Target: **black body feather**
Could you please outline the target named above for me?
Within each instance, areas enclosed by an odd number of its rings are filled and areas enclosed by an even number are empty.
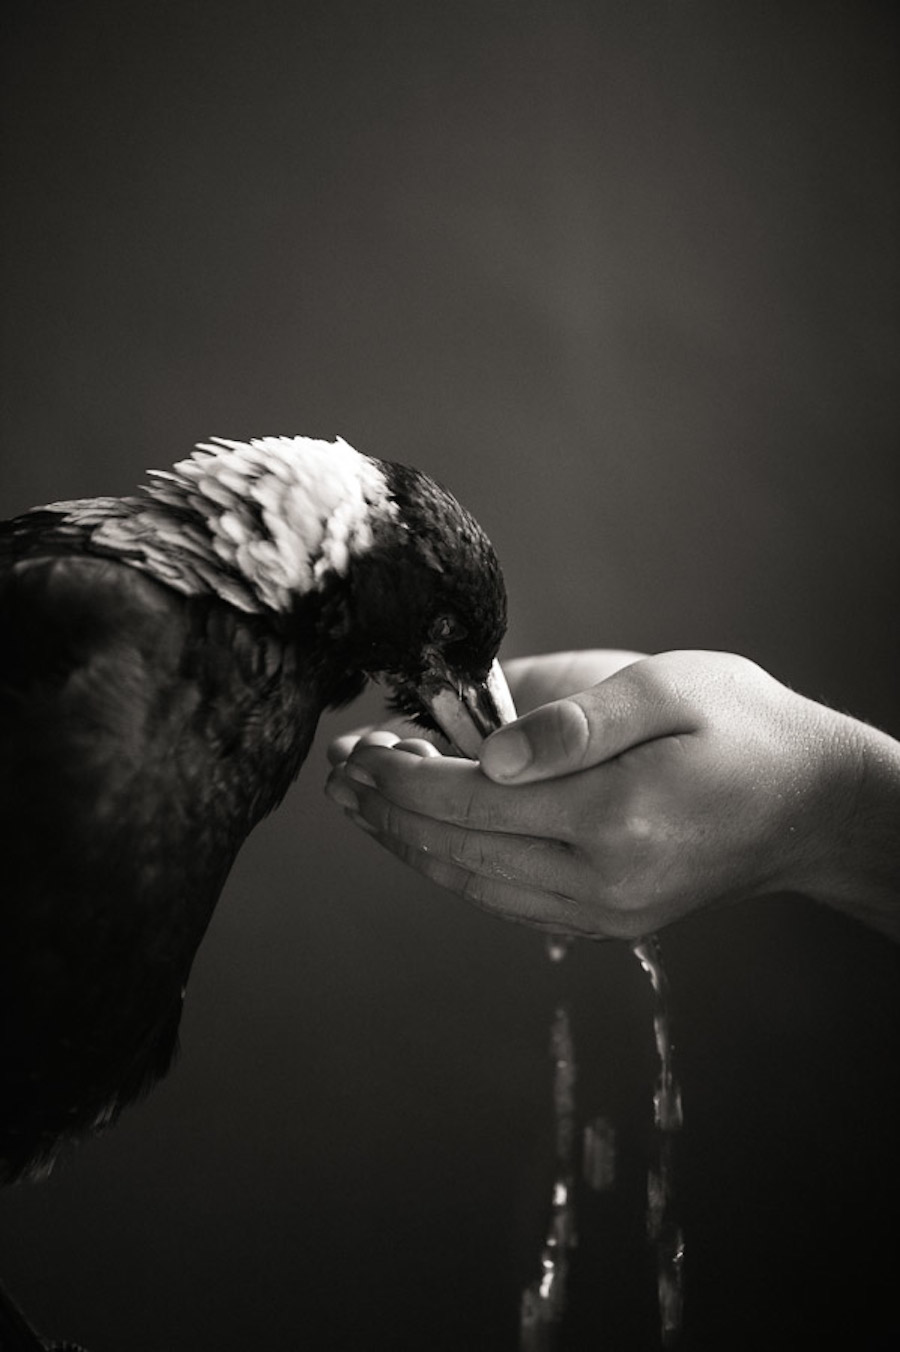
[[[236,853],[251,827],[280,800],[303,761],[325,699],[323,671],[304,674],[303,654],[257,619],[210,600],[183,597],[113,561],[56,557],[9,573],[0,594],[0,641],[8,662],[0,704],[0,800],[4,837],[4,931],[0,965],[4,1105],[0,1152],[12,1174],[50,1157],[58,1138],[90,1128],[140,1093],[165,1071],[172,1056],[189,967]]]

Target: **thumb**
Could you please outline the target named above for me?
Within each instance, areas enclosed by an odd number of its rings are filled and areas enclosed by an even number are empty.
[[[480,752],[481,769],[489,778],[502,783],[524,783],[561,777],[607,761],[644,742],[671,735],[695,731],[700,721],[696,711],[671,691],[654,670],[660,660],[649,658],[630,665],[584,692],[544,705],[487,737]]]

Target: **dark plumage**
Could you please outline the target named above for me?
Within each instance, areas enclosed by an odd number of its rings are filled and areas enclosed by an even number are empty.
[[[184,462],[133,498],[55,504],[0,526],[0,707],[3,898],[0,913],[0,1157],[10,1178],[50,1163],[62,1140],[101,1127],[166,1071],[175,1047],[184,991],[195,954],[236,854],[251,828],[279,802],[305,758],[321,712],[355,697],[370,676],[386,682],[399,708],[427,720],[436,715],[464,753],[508,714],[494,661],[505,626],[505,591],[494,552],[479,526],[444,490],[415,470],[361,456],[345,445],[269,437],[252,443],[220,443]]]

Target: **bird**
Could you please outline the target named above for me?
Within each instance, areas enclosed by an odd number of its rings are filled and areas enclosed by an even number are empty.
[[[279,804],[308,753],[321,713],[347,704],[373,679],[387,687],[391,709],[443,733],[457,753],[474,757],[484,736],[515,715],[497,655],[508,622],[506,589],[495,550],[477,521],[444,487],[414,467],[362,454],[341,439],[265,435],[244,441],[213,437],[167,470],[152,471],[132,496],[63,501],[32,509],[0,525],[0,821],[4,883],[0,912],[0,1164],[3,1182],[43,1176],[66,1144],[102,1130],[166,1074],[176,1053],[180,1019],[191,966],[235,857],[253,827]]]

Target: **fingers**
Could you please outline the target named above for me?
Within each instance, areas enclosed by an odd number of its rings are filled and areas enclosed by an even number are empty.
[[[587,804],[583,776],[572,775],[552,783],[506,787],[487,780],[474,762],[442,757],[423,739],[395,740],[390,733],[369,734],[357,743],[348,762],[333,769],[326,790],[351,819],[392,853],[432,881],[493,913],[553,932],[594,937],[633,937],[646,929],[647,895],[659,900],[660,882],[645,885],[648,858],[653,862],[642,821],[636,832],[615,818],[606,787],[607,776],[618,782],[618,769],[593,768]],[[548,830],[549,821],[556,821],[558,835]]]
[[[581,906],[559,889],[567,872],[575,872],[564,848],[553,842],[524,840],[517,837],[465,831],[394,807],[373,790],[352,781],[339,769],[331,775],[326,791],[347,813],[353,822],[375,838],[386,849],[423,876],[491,914],[550,932],[573,935],[593,933]]]
[[[695,731],[701,720],[672,677],[672,659],[680,654],[667,654],[657,658],[647,658],[621,668],[599,684],[570,697],[547,704],[491,735],[482,747],[480,763],[485,775],[499,783],[527,784],[542,779],[556,779],[605,762],[642,743],[664,737]]]
[[[400,739],[395,733],[387,729],[378,729],[368,728],[347,733],[334,738],[327,748],[327,755],[330,763],[336,766],[345,763],[359,744],[389,748],[397,745]]]
[[[439,821],[398,805],[371,788],[338,772],[332,776],[327,792],[380,838],[401,840],[412,850],[459,867],[481,877],[563,894],[575,889],[578,874],[571,849],[558,842],[518,835],[478,831]]]
[[[440,758],[442,754],[438,746],[422,737],[406,738],[397,742],[393,749],[403,751],[427,758]]]
[[[504,879],[470,872],[462,866],[411,846],[395,837],[375,834],[379,843],[403,862],[440,887],[459,895],[466,901],[495,916],[551,933],[600,937],[585,927],[580,909],[568,898]]]
[[[336,766],[344,763],[349,758],[360,739],[361,733],[351,732],[339,736],[332,739],[327,748],[327,757],[330,764]]]
[[[489,737],[481,748],[480,763],[485,775],[500,783],[512,782],[526,783],[536,779],[560,777],[584,767],[591,738],[591,728],[586,711],[577,698],[558,701],[544,706]]]
[[[388,744],[381,739],[390,734],[378,734],[358,740],[342,772],[358,785],[373,787],[395,807],[470,830],[494,832],[568,842],[572,836],[577,815],[570,786],[534,784],[513,789],[495,784],[484,776],[476,762],[460,758],[406,751],[411,742]]]
[[[569,934],[585,934],[593,932],[575,896],[582,875],[574,850],[560,842],[511,833],[478,831],[423,815],[416,807],[421,806],[422,793],[410,793],[416,806],[400,806],[385,795],[385,772],[393,764],[408,772],[418,763],[437,760],[443,769],[464,765],[478,773],[472,764],[444,758],[431,743],[421,738],[398,741],[390,734],[378,733],[355,739],[352,764],[335,766],[325,790],[356,824],[376,838],[380,844],[436,884],[497,915],[551,931]],[[517,804],[522,800],[521,792],[506,796]],[[450,768],[454,780],[464,780],[456,768]]]
[[[456,755],[455,751],[445,737],[438,731],[422,728],[410,720],[397,719],[378,727],[371,725],[354,729],[333,738],[326,749],[327,758],[333,766],[345,762],[359,743],[368,744],[372,738],[376,738],[375,744],[386,746],[400,744],[405,750],[408,744],[415,743],[417,747],[430,746],[430,754]],[[385,735],[391,740],[377,741],[381,735]]]

